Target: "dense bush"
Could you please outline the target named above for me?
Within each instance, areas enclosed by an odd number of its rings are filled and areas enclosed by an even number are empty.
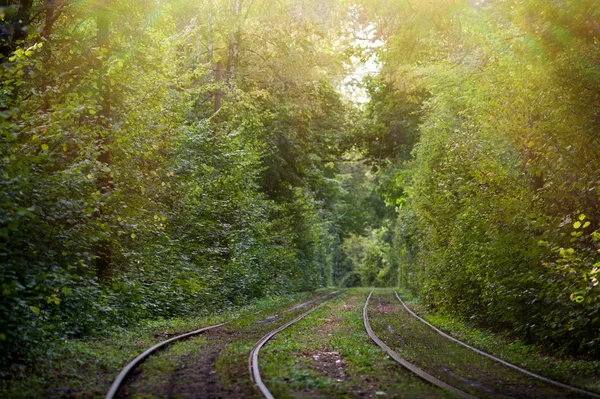
[[[0,360],[3,366],[29,360],[45,345],[60,336],[83,336],[145,319],[213,312],[267,295],[312,289],[332,282],[333,252],[339,251],[339,233],[333,222],[338,216],[332,201],[339,191],[335,166],[324,166],[341,152],[335,139],[346,125],[346,108],[331,83],[342,62],[329,56],[336,25],[325,23],[323,16],[338,13],[337,3],[328,4],[318,15],[285,2],[273,7],[270,2],[238,3],[130,0],[98,2],[13,2],[1,9],[0,64],[0,237]],[[295,41],[300,32],[313,39]],[[221,95],[221,108],[215,110],[216,96]],[[287,56],[302,53],[300,59]]]
[[[381,174],[395,175],[383,189],[386,201],[399,207],[394,243],[400,264],[399,280],[416,291],[432,306],[569,351],[596,356],[600,353],[600,292],[598,286],[598,253],[600,144],[598,140],[598,48],[597,10],[589,2],[511,1],[472,4],[449,1],[434,6],[423,1],[410,5],[387,2],[386,15],[371,14],[386,44],[378,54],[383,61],[382,82],[371,97],[381,105],[371,106],[388,136],[393,133],[413,138],[416,115],[419,139],[410,159],[393,143],[378,152],[387,155]],[[386,141],[379,140],[365,152],[371,154]],[[415,110],[401,104],[412,103],[419,106]],[[396,109],[392,119],[386,109]]]

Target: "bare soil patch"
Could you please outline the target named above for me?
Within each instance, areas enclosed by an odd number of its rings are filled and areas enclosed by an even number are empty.
[[[314,350],[309,350],[302,353],[302,357],[307,358],[311,360],[311,369],[312,369],[332,379],[333,381],[340,382],[346,380],[345,367],[344,362],[339,353],[327,348],[322,348]]]
[[[173,361],[178,363],[176,369],[159,384],[148,383],[142,379],[142,371],[136,370],[126,385],[119,392],[119,398],[140,397],[165,398],[184,398],[195,399],[212,398],[216,399],[227,398],[235,399],[252,397],[256,394],[253,390],[247,391],[242,388],[245,386],[226,389],[219,382],[219,377],[215,370],[215,363],[220,354],[228,344],[238,339],[242,339],[246,334],[242,331],[231,331],[226,328],[222,327],[204,332],[204,337],[210,340],[210,345],[206,346],[199,353],[189,354],[173,359]]]
[[[377,309],[378,313],[386,314],[396,312],[397,310],[397,306],[390,301],[389,298],[378,296],[377,299]]]

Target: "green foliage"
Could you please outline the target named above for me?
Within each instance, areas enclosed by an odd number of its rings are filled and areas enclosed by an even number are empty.
[[[53,10],[36,3],[25,21],[30,33],[1,43],[0,68],[0,282],[0,366],[31,361],[58,337],[87,335],[152,319],[212,312],[277,293],[309,290],[332,283],[333,255],[339,248],[335,200],[341,193],[334,168],[327,166],[341,152],[338,138],[345,126],[347,111],[331,81],[341,69],[341,57],[331,57],[335,27],[322,19],[342,11],[337,2],[322,5],[319,15],[286,2],[274,6],[269,2],[243,3],[233,15],[230,7],[209,2],[128,0],[93,3],[69,2]],[[222,94],[222,108],[214,115],[213,97],[218,89]],[[108,45],[102,42],[101,22],[109,20]],[[217,60],[223,65],[223,81],[217,83],[214,71]],[[2,30],[14,19],[12,14],[0,22]]]
[[[420,104],[427,94],[411,90],[400,90],[391,82],[386,81],[380,77],[365,77],[365,89],[371,98],[363,113],[359,130],[355,140],[358,147],[363,149],[367,162],[375,167],[389,166],[390,161],[401,162],[410,159],[411,152],[419,137],[418,127],[420,112]]]
[[[600,306],[597,284],[598,247],[596,230],[600,219],[597,191],[600,150],[597,139],[598,77],[597,69],[598,49],[597,30],[589,25],[599,17],[586,1],[558,4],[543,0],[525,4],[512,1],[472,4],[451,1],[443,2],[435,9],[425,1],[409,5],[389,4],[395,13],[378,14],[374,8],[365,8],[378,23],[378,34],[388,41],[378,54],[383,63],[381,80],[404,97],[384,98],[377,90],[372,93],[372,110],[403,106],[411,95],[418,103],[418,142],[408,162],[396,161],[396,168],[381,189],[386,202],[399,207],[394,243],[399,262],[399,281],[417,291],[429,304],[520,335],[529,341],[537,340],[566,351],[597,355],[600,350],[598,331]],[[379,150],[379,143],[365,143],[367,153]],[[402,160],[403,150],[395,148],[393,152]],[[397,107],[398,119],[407,113]]]
[[[559,4],[545,0],[524,3],[506,0],[489,3],[370,0],[354,8],[356,23],[386,43],[381,48],[353,49],[347,7],[342,1],[253,1],[126,0],[100,2],[29,2],[0,9],[0,213],[0,366],[30,361],[55,340],[67,336],[82,336],[151,319],[207,313],[278,293],[308,290],[328,284],[389,286],[398,282],[420,293],[427,303],[562,349],[595,355],[600,354],[599,241],[600,145],[598,141],[598,11],[591,0]],[[381,75],[364,81],[372,102],[359,109],[344,103],[337,90],[352,53],[366,59],[375,54],[382,64]]]
[[[371,230],[369,235],[365,236],[352,235],[344,240],[342,247],[345,255],[352,266],[352,271],[346,278],[345,285],[350,286],[353,272],[359,276],[361,286],[374,286],[383,287],[396,285],[397,279],[397,262],[394,256],[390,243],[391,235],[389,229],[385,226],[378,229]]]

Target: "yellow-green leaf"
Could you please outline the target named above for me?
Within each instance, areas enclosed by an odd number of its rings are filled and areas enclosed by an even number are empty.
[[[135,239],[136,238],[136,234],[134,233],[132,233],[131,236],[132,239]]]
[[[577,229],[581,227],[581,222],[577,221],[573,224],[573,228]]]
[[[41,148],[43,151],[47,151],[49,148],[50,147],[46,144],[43,144],[42,143]]]
[[[61,302],[60,298],[55,294],[50,295],[52,296],[46,297],[46,300],[48,304],[54,303],[55,305],[59,305]]]

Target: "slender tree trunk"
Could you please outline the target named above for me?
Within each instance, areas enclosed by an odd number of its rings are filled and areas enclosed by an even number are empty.
[[[219,111],[221,107],[221,101],[222,91],[220,86],[222,82],[222,62],[218,61],[215,65],[215,82],[217,87],[214,92],[214,111],[215,113]]]
[[[42,59],[45,67],[48,71],[53,68],[52,61],[52,47],[49,38],[53,31],[54,24],[60,15],[67,0],[45,0],[44,6],[45,10],[45,15],[44,26],[40,34],[40,38],[46,42],[42,50]],[[44,96],[43,98],[42,111],[47,112],[50,107],[51,100],[51,96]],[[52,76],[45,74],[42,77],[43,84],[40,86],[44,88],[52,85]]]
[[[59,0],[45,0],[45,11],[46,13],[44,27],[42,31],[40,36],[47,39],[52,32],[53,26],[60,14],[59,7]]]

